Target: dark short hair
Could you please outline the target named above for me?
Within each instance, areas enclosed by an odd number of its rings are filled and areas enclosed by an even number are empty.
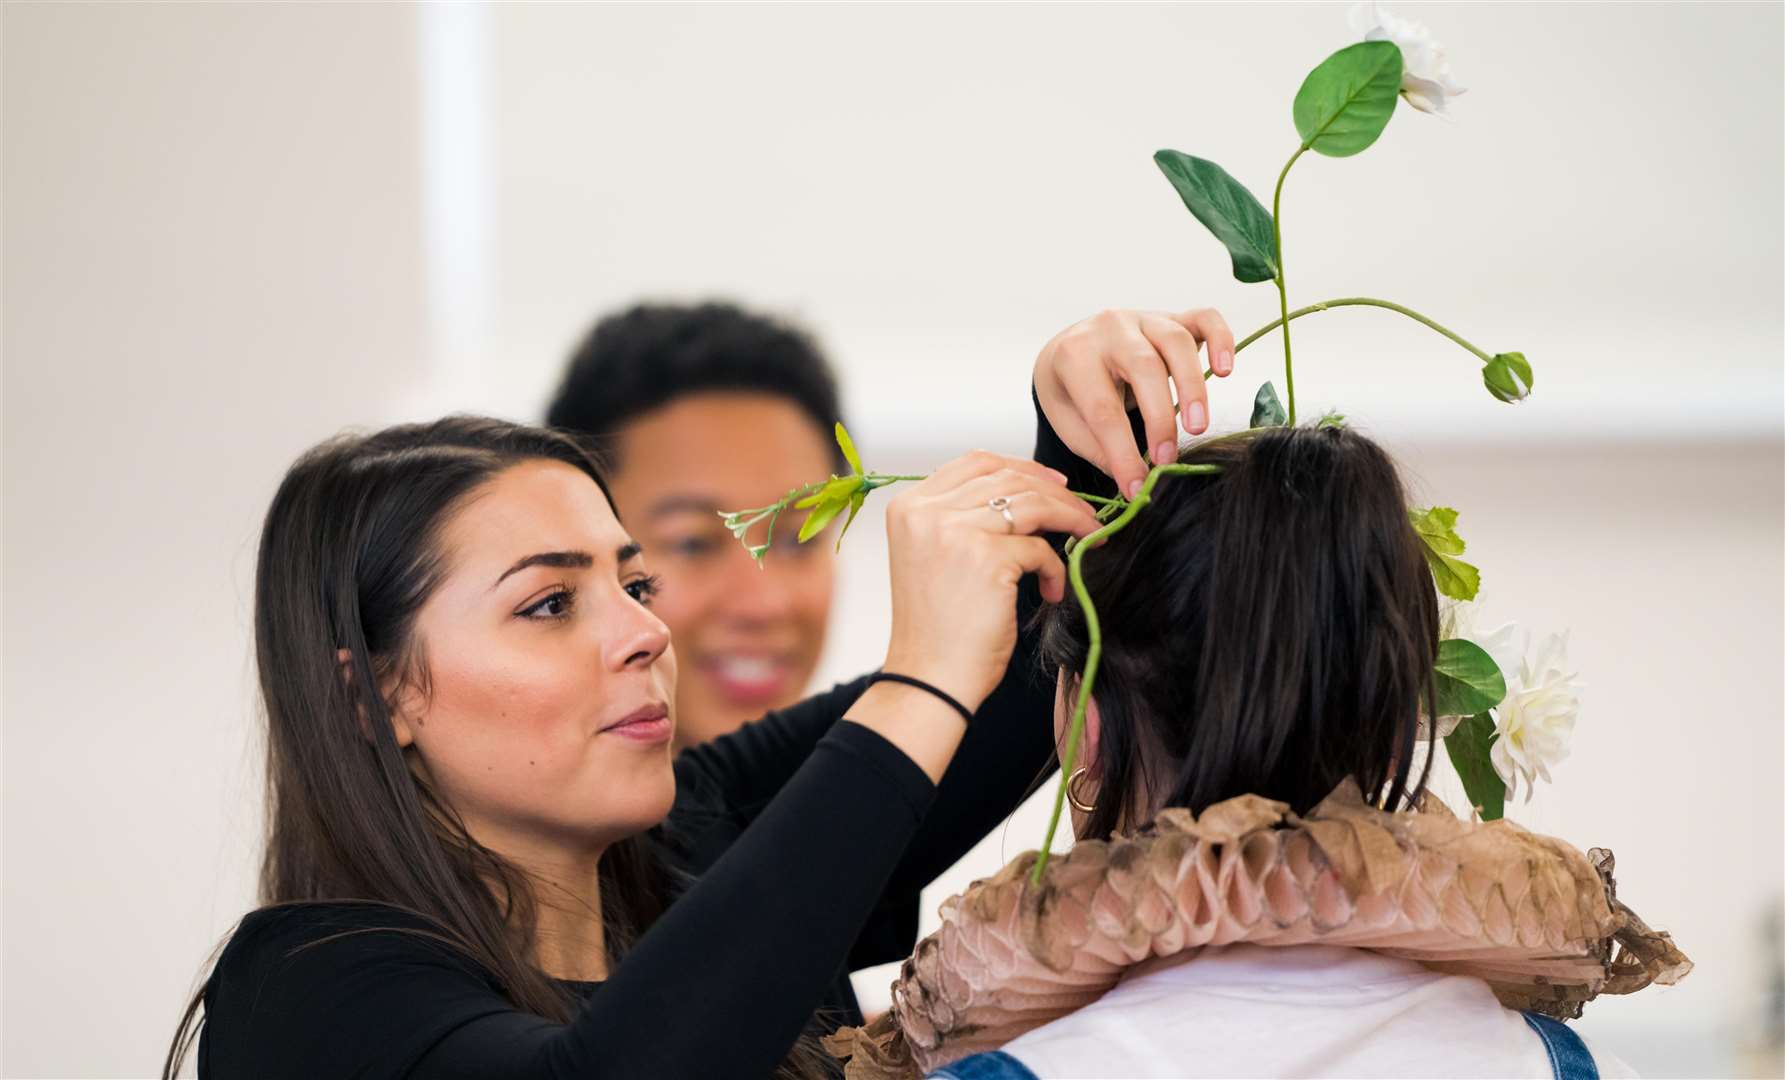
[[[640,304],[600,319],[575,350],[546,414],[547,425],[575,432],[598,450],[610,468],[616,465],[616,437],[625,423],[685,396],[709,392],[743,392],[767,394],[791,402],[829,438],[840,415],[837,384],[832,370],[808,332],[790,324],[722,301],[696,304]]]

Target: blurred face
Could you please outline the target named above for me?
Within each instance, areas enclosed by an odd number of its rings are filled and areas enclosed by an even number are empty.
[[[656,825],[668,813],[675,791],[671,762],[675,665],[668,630],[648,608],[651,582],[636,544],[621,527],[598,486],[583,473],[559,462],[537,461],[510,467],[477,492],[444,524],[445,578],[417,616],[417,646],[428,677],[426,692],[412,685],[385,688],[395,707],[399,741],[408,741],[438,787],[481,842],[510,855],[569,847],[592,851]]]
[[[788,400],[760,394],[718,393],[685,397],[625,425],[619,436],[619,469],[611,483],[621,519],[647,550],[664,586],[653,609],[673,631],[681,661],[677,690],[678,748],[707,741],[797,700],[805,690],[820,656],[833,593],[833,541],[794,542],[804,511],[784,515],[776,527],[775,546],[761,568],[723,526],[719,512],[769,505],[790,490],[837,472],[830,436]]]

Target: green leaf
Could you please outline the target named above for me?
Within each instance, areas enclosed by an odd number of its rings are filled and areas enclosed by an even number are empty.
[[[1255,398],[1249,425],[1253,429],[1271,426],[1283,426],[1286,420],[1286,413],[1277,396],[1272,382],[1268,381],[1259,388]]]
[[[1455,531],[1458,512],[1451,507],[1432,507],[1410,511],[1409,516],[1414,529],[1428,548],[1441,554],[1458,555],[1464,552],[1466,544]]]
[[[1402,79],[1403,60],[1399,48],[1390,41],[1367,41],[1344,48],[1331,55],[1311,72],[1296,95],[1293,108],[1294,122],[1306,148],[1331,157],[1348,157],[1363,151],[1375,142],[1394,113]]]
[[[1437,589],[1441,594],[1456,600],[1467,601],[1475,599],[1479,589],[1479,569],[1464,561],[1432,552],[1428,549],[1426,553],[1428,564],[1432,571]]]
[[[1529,397],[1533,384],[1533,373],[1530,365],[1522,353],[1518,352],[1499,353],[1482,368],[1483,383],[1492,395],[1502,402],[1515,403]]]
[[[798,541],[804,543],[823,530],[849,502],[848,498],[826,500],[819,503],[809,513],[798,534]]]
[[[835,424],[835,434],[836,440],[854,474],[858,475],[863,474],[864,470],[852,439],[840,421]]]
[[[1436,716],[1474,716],[1498,707],[1508,693],[1504,676],[1491,656],[1475,643],[1460,638],[1441,641],[1435,666]]]
[[[846,502],[850,495],[862,486],[863,479],[859,476],[852,475],[844,477],[834,476],[818,490],[793,503],[793,509],[804,509],[832,501]]]
[[[1189,210],[1230,252],[1235,279],[1249,283],[1275,280],[1278,274],[1272,217],[1254,195],[1215,163],[1171,150],[1159,150],[1154,156],[1155,162],[1174,187]]]
[[[1505,785],[1492,766],[1491,746],[1496,737],[1495,724],[1490,713],[1481,713],[1466,719],[1444,740],[1447,752],[1463,784],[1464,792],[1484,822],[1504,817]]]
[[[1464,601],[1474,599],[1479,589],[1479,571],[1475,566],[1453,557],[1464,552],[1465,544],[1454,528],[1458,512],[1442,506],[1409,512],[1410,520],[1420,540],[1438,591],[1445,596]]]
[[[839,551],[843,539],[865,501],[867,491],[858,489],[850,498],[849,504],[850,510],[837,539],[835,550]]]

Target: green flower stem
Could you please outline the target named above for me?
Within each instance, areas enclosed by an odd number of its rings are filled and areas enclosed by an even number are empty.
[[[927,480],[927,475],[893,475],[869,473],[863,476],[863,490],[869,490],[899,482]]]
[[[1312,304],[1288,313],[1283,317],[1269,323],[1243,338],[1235,347],[1236,354],[1286,322],[1314,313],[1344,306],[1369,306],[1387,309],[1403,314],[1443,335],[1481,359],[1484,363],[1492,360],[1492,356],[1432,319],[1403,306],[1384,300],[1366,297],[1345,297]],[[1207,368],[1204,374],[1205,381],[1213,377],[1213,368]]]
[[[1258,338],[1284,323],[1285,319],[1290,320],[1319,311],[1346,306],[1371,306],[1391,310],[1405,315],[1443,335],[1480,358],[1484,362],[1492,361],[1492,356],[1437,322],[1404,306],[1380,299],[1365,297],[1346,297],[1314,304],[1297,310],[1261,328],[1236,345],[1236,353]]]
[[[1102,638],[1099,617],[1083,580],[1082,565],[1084,554],[1123,529],[1150,500],[1152,491],[1159,477],[1169,474],[1213,473],[1221,471],[1218,465],[1167,464],[1154,467],[1147,476],[1139,492],[1118,517],[1074,545],[1068,559],[1069,579],[1086,621],[1089,646],[1072,720],[1061,756],[1061,777],[1047,831],[1031,876],[1031,884],[1038,885],[1046,865],[1061,816],[1087,713],[1090,698],[1101,656]]]
[[[1282,317],[1287,405],[1287,423],[1292,428],[1296,422],[1296,406],[1290,338],[1287,324],[1289,319],[1282,247],[1280,203],[1283,184],[1291,167],[1309,147],[1303,144],[1285,165],[1279,176],[1273,196],[1272,216],[1274,251],[1276,266],[1275,282],[1278,287]]]
[[[1119,498],[1110,498],[1082,492],[1069,491],[1069,493],[1085,501],[1102,506],[1119,506],[1126,505],[1126,501]]]

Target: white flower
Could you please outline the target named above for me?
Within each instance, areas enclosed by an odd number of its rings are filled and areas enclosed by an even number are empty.
[[[1495,711],[1497,737],[1489,753],[1495,772],[1505,781],[1508,798],[1515,797],[1521,775],[1526,783],[1526,802],[1531,798],[1537,778],[1550,781],[1549,766],[1565,759],[1580,708],[1578,674],[1567,670],[1567,634],[1549,634],[1530,655],[1516,643],[1517,626],[1509,623],[1488,634],[1471,638],[1493,658],[1506,678],[1508,694]]]
[[[1402,96],[1416,109],[1448,119],[1446,110],[1447,99],[1465,93],[1467,89],[1453,84],[1443,45],[1432,38],[1424,24],[1395,16],[1386,11],[1374,0],[1361,0],[1348,11],[1348,22],[1352,30],[1367,41],[1388,40],[1398,46],[1403,56]]]

